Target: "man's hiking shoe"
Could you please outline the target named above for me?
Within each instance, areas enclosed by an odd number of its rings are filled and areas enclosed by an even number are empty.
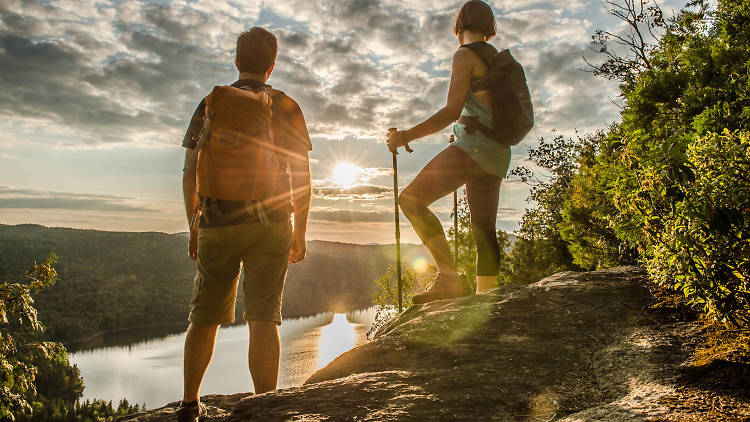
[[[177,422],[197,422],[202,420],[206,416],[207,412],[205,404],[198,401],[187,403],[181,402],[176,412],[177,418]]]
[[[420,304],[439,300],[455,298],[466,296],[472,294],[472,290],[466,281],[458,275],[446,275],[438,274],[430,288],[424,292],[416,295],[411,299],[414,304]]]

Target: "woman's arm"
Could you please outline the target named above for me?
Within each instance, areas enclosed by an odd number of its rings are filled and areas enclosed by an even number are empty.
[[[414,140],[439,132],[458,119],[469,92],[470,88],[473,63],[471,53],[468,49],[459,48],[454,55],[452,61],[452,68],[450,84],[446,105],[430,117],[421,123],[405,131],[390,132],[388,143],[390,147],[400,147]]]

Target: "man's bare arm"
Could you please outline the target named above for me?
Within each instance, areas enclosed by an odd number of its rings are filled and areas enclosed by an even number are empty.
[[[189,255],[193,260],[197,259],[197,222],[193,221],[198,203],[197,185],[196,178],[196,161],[193,156],[193,149],[187,148],[186,150],[183,173],[183,195],[187,220],[190,232],[189,251]]]
[[[306,151],[304,154],[296,155],[289,160],[289,167],[291,175],[292,187],[292,194],[294,206],[294,228],[292,236],[292,248],[289,259],[290,263],[295,263],[304,259],[306,251],[305,240],[307,226],[312,193],[311,190],[311,179],[308,153]]]

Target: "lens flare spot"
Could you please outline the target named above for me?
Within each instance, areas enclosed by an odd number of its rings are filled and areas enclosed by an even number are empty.
[[[426,258],[422,257],[416,257],[412,262],[412,268],[419,273],[426,273],[429,269],[429,263]]]

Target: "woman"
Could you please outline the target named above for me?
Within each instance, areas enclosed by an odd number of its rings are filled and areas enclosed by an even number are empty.
[[[457,140],[436,156],[400,194],[399,201],[402,210],[434,258],[439,273],[429,289],[413,298],[413,303],[423,303],[435,300],[465,296],[472,293],[469,285],[460,278],[440,221],[427,207],[437,200],[466,184],[472,229],[477,249],[477,268],[476,291],[480,292],[495,286],[500,253],[496,235],[496,219],[500,185],[508,170],[510,159],[510,149],[478,131],[467,131],[463,124],[455,123],[453,130]],[[423,122],[405,131],[395,130],[387,134],[389,150],[394,151],[412,141],[441,131],[462,116],[473,116],[488,127],[492,127],[492,101],[486,77],[489,68],[476,53],[468,48],[459,48],[453,56],[450,85],[446,106]],[[482,1],[473,0],[466,3],[459,12],[453,29],[460,45],[487,41],[496,35],[496,24],[491,7]]]

